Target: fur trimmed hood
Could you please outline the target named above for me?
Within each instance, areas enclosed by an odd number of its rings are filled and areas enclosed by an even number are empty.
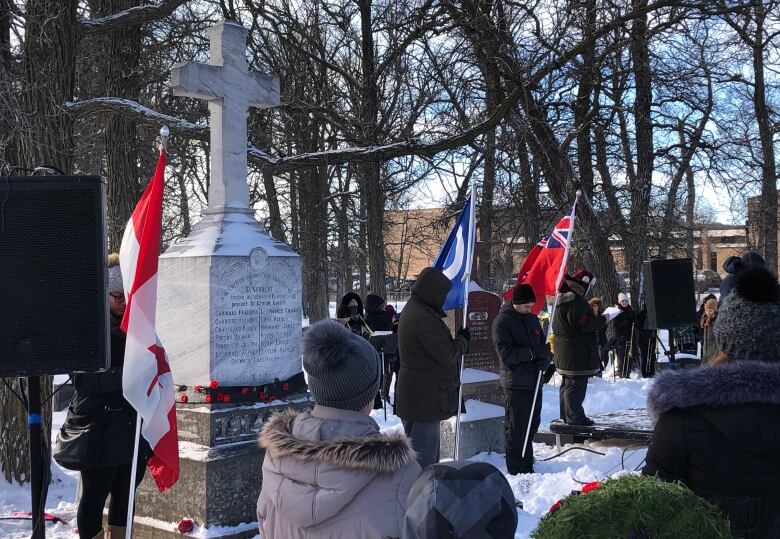
[[[314,418],[307,412],[303,414],[288,410],[272,416],[265,425],[259,438],[259,443],[273,459],[291,458],[296,460],[307,461],[313,460],[350,470],[384,473],[392,473],[402,469],[415,460],[416,456],[409,439],[401,433],[393,433],[389,435],[373,434],[355,437],[344,437],[315,441],[298,438],[293,434],[295,420],[299,418],[310,420]]]
[[[266,451],[262,469],[262,488],[258,503],[258,516],[268,539],[295,539],[307,537],[397,537],[407,494],[420,469],[408,438],[401,433],[384,436],[375,421],[362,413],[316,405],[314,410],[305,412],[285,411],[271,417],[266,423],[259,438],[259,443]]]
[[[721,407],[744,404],[766,404],[780,406],[780,363],[744,360],[692,369],[663,372],[657,376],[648,394],[647,405],[650,414],[655,420],[662,414],[672,410],[696,407]]]

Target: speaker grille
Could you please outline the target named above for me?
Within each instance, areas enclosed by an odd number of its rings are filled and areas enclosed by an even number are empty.
[[[44,178],[10,178],[6,185],[0,177],[0,203],[7,197],[0,219],[0,376],[21,376],[65,373],[80,370],[93,370],[107,366],[107,348],[105,234],[103,213],[104,201],[104,186],[98,177],[48,177]]]

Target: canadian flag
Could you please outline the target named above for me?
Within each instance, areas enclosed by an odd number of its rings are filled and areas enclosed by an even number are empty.
[[[154,454],[146,463],[161,492],[172,486],[179,478],[179,458],[174,385],[167,357],[156,333],[156,309],[158,258],[160,246],[164,176],[167,154],[161,151],[154,175],[133,212],[124,234],[120,250],[120,263],[127,304],[121,327],[127,333],[123,374],[123,393],[125,398],[137,411],[142,423],[141,433],[151,446]]]

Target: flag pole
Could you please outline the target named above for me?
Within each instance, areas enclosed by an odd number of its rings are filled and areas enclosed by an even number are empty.
[[[125,539],[131,539],[133,526],[136,486],[137,471],[141,432],[142,424],[143,420],[136,410],[136,427],[134,441],[133,459],[131,465],[131,472],[129,490],[127,516],[125,535]],[[168,127],[164,125],[160,130],[160,137],[159,150],[161,154],[167,151],[167,145],[170,132]]]
[[[135,497],[138,457],[140,442],[142,418],[136,411],[136,426],[133,457],[131,465],[130,487],[128,502],[127,519],[125,535],[125,539],[131,539],[133,526]]]
[[[464,277],[464,303],[462,324],[462,328],[466,329],[467,321],[469,288],[475,240],[475,222],[474,205],[475,195],[473,182],[472,178],[470,202],[469,229],[466,269]],[[458,461],[460,454],[460,434],[461,412],[461,405],[463,398],[463,386],[462,381],[465,359],[465,355],[461,355],[459,373],[459,391],[457,405],[457,409],[455,431],[455,438],[454,459]]]
[[[556,282],[556,292],[554,296],[552,309],[550,316],[550,321],[547,332],[547,341],[549,342],[554,314],[557,306],[558,296],[558,291],[561,285],[568,262],[570,247],[573,241],[573,238],[576,220],[576,207],[579,199],[582,193],[580,190],[577,190],[574,203],[571,210],[570,215],[573,219],[571,221],[570,235],[564,251],[563,263],[559,269],[559,273]]]

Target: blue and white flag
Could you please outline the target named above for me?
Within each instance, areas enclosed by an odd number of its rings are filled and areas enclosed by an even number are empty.
[[[444,302],[443,311],[457,308],[464,308],[466,304],[466,291],[471,272],[475,239],[474,210],[474,196],[473,189],[453,229],[432,266],[442,271],[452,282],[452,286]]]

